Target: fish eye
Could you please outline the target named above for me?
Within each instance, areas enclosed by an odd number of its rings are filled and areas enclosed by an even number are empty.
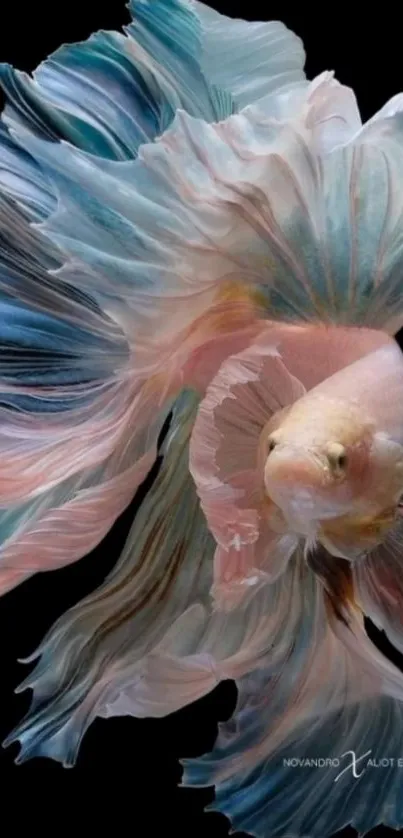
[[[332,443],[327,446],[326,454],[331,468],[334,472],[344,472],[347,466],[348,462],[347,452],[342,444],[338,443]]]
[[[277,441],[275,437],[274,436],[270,436],[268,439],[267,444],[267,453],[271,453],[273,451],[277,444]]]

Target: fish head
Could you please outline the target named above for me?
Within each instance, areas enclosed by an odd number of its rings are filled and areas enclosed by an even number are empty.
[[[304,536],[310,543],[321,542],[332,554],[351,559],[370,549],[384,539],[400,514],[400,502],[403,490],[403,438],[395,431],[400,419],[394,415],[391,422],[391,410],[380,404],[377,410],[377,401],[382,399],[381,384],[368,400],[368,380],[360,398],[360,376],[356,380],[356,387],[351,387],[351,369],[346,376],[347,386],[343,387],[343,371],[332,378],[330,385],[326,382],[304,395],[287,410],[272,418],[263,430],[260,445],[264,491],[268,499],[281,510],[290,530]],[[403,364],[399,369],[402,393],[401,426],[403,431]]]

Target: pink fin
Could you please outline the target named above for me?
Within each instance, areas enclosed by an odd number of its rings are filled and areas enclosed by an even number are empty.
[[[289,556],[288,550],[281,554],[281,538],[267,526],[265,502],[262,492],[262,476],[259,471],[258,452],[261,432],[271,416],[304,394],[304,387],[287,370],[274,347],[258,341],[249,348],[225,361],[210,385],[199,409],[192,435],[190,450],[190,467],[209,527],[218,543],[214,568],[214,597],[226,608],[231,601],[233,608],[241,594],[265,579],[271,578],[282,570]],[[271,551],[277,555],[271,568]]]
[[[128,391],[124,397],[125,409],[119,417],[114,413],[112,402],[103,422],[101,413],[81,425],[65,427],[61,422],[55,431],[56,444],[53,451],[48,452],[47,486],[44,482],[46,440],[53,429],[46,424],[46,434],[36,419],[36,435],[24,438],[23,421],[7,428],[6,433],[15,438],[17,452],[24,446],[31,449],[30,454],[15,460],[13,470],[13,480],[0,482],[0,494],[9,501],[17,492],[32,502],[3,546],[0,579],[0,594],[6,592],[35,572],[54,569],[75,561],[91,551],[104,537],[116,519],[129,503],[136,490],[148,473],[156,457],[158,436],[169,409],[169,402],[161,410],[161,387],[146,385],[135,394]],[[115,415],[116,427],[112,424]]]

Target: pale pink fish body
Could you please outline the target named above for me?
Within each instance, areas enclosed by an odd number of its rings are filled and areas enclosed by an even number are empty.
[[[367,768],[360,778],[335,780],[336,770],[289,772],[286,762],[294,757],[341,759],[342,751],[396,757],[403,753],[403,675],[370,643],[364,629],[364,613],[403,651],[403,526],[400,513],[403,484],[403,358],[393,336],[403,324],[403,96],[396,96],[364,126],[353,93],[325,72],[309,83],[305,76],[303,44],[280,23],[231,21],[195,0],[131,0],[134,19],[124,34],[100,32],[83,45],[65,46],[30,77],[0,64],[7,102],[0,126],[0,590],[3,595],[33,574],[67,565],[94,549],[127,506],[161,454],[159,471],[142,496],[121,557],[101,586],[60,618],[31,659],[41,658],[24,683],[35,693],[30,713],[8,741],[20,741],[20,760],[43,755],[73,765],[83,734],[96,716],[162,717],[209,693],[222,679],[235,678],[239,694],[233,721],[221,727],[212,755],[190,761],[183,780],[189,785],[216,785],[216,804],[235,829],[259,838],[322,838],[352,823],[362,834],[381,822],[403,827],[402,775],[395,764],[383,777]]]

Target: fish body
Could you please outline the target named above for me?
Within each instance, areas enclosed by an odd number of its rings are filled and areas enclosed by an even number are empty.
[[[303,43],[281,23],[232,21],[195,0],[130,0],[132,20],[123,33],[99,31],[85,43],[63,46],[30,76],[0,64],[0,81],[6,102],[0,123],[0,593],[4,595],[37,573],[68,566],[96,548],[142,485],[137,508],[122,554],[102,585],[60,618],[29,660],[38,662],[19,689],[33,690],[32,709],[5,743],[19,742],[18,762],[44,756],[73,766],[85,731],[96,716],[164,717],[207,694],[222,680],[234,679],[239,693],[233,720],[221,726],[211,755],[184,762],[184,785],[215,785],[215,808],[229,816],[232,828],[259,838],[324,838],[350,824],[362,835],[380,823],[403,828],[403,801],[398,759],[403,751],[403,675],[367,638],[363,618],[368,615],[398,649],[403,652],[403,520],[403,357],[393,335],[403,326],[403,95],[396,96],[365,125],[353,93],[326,71],[310,82],[305,76]],[[381,776],[368,762],[357,778],[342,770],[346,754],[390,759]]]

